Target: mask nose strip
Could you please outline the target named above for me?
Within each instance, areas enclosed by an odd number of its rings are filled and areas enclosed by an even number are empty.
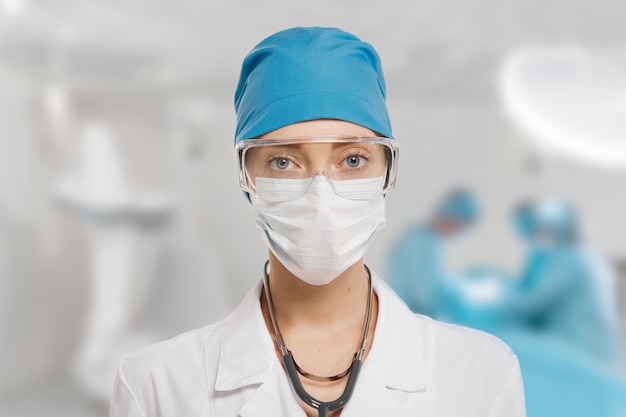
[[[324,176],[328,179],[330,180],[330,177],[326,171],[321,170],[317,170],[313,172],[312,177],[314,178],[318,176]]]
[[[330,177],[326,171],[318,170],[312,174],[310,183],[305,191],[305,193],[312,191],[321,191],[325,190],[329,191],[332,190],[335,194],[340,195],[336,189],[333,179]],[[326,181],[323,181],[325,177]]]

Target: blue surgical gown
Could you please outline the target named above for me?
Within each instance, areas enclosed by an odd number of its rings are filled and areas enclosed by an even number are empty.
[[[531,255],[523,278],[505,292],[501,302],[503,313],[513,321],[518,321],[534,329],[557,336],[577,347],[601,361],[611,365],[617,364],[620,359],[620,344],[619,335],[605,313],[606,307],[603,298],[584,251],[577,246],[567,246],[550,250],[536,250]]]
[[[432,229],[424,225],[414,225],[405,231],[392,248],[386,261],[385,266],[386,279],[394,290],[413,311],[433,317],[444,319],[447,314],[448,307],[451,306],[454,292],[447,272],[442,261],[441,246],[441,239]]]
[[[607,302],[597,269],[586,251],[577,246],[564,246],[550,250],[535,248],[529,255],[520,279],[515,281],[502,276],[503,291],[497,302],[481,306],[459,298],[453,308],[455,312],[452,321],[492,333],[507,343],[518,356],[523,376],[528,417],[566,416],[571,417],[617,417],[626,415],[626,382],[621,365],[621,345],[616,328],[607,313]],[[495,275],[491,268],[476,268],[474,274]],[[468,281],[477,277],[467,277]]]

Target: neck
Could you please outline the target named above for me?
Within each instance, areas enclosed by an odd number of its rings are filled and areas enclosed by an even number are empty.
[[[377,314],[377,298],[373,298],[370,321],[364,350],[360,350],[362,346],[367,304],[370,295],[368,277],[363,261],[359,261],[330,283],[322,286],[314,286],[307,284],[287,271],[278,260],[270,254],[270,272],[267,278],[276,320],[279,324],[281,334],[286,347],[291,351],[293,359],[303,370],[318,377],[329,377],[343,374],[350,367],[356,351],[362,361],[366,358],[374,336]],[[340,397],[347,388],[348,378],[344,377],[334,381],[322,380],[308,376],[298,377],[307,393],[322,401],[332,401]],[[261,294],[261,306],[268,331],[276,339],[265,294]],[[284,359],[278,339],[274,349],[279,359]],[[316,411],[302,402],[307,415],[317,415]]]
[[[288,330],[292,326],[298,326],[305,325],[317,327],[362,325],[369,295],[369,289],[367,275],[362,259],[350,267],[329,284],[318,286],[308,284],[291,274],[270,252],[270,269],[269,278],[270,288],[276,315],[282,329]]]

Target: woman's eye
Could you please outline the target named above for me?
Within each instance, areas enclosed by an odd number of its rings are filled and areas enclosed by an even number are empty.
[[[287,158],[277,158],[272,161],[272,162],[275,168],[282,170],[289,168],[291,161]]]
[[[351,168],[355,168],[359,166],[360,165],[362,161],[362,157],[358,155],[351,155],[353,156],[349,156],[345,161],[347,165]]]

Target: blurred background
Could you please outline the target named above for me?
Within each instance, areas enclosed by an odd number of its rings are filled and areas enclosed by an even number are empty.
[[[379,232],[366,257],[367,264],[387,279],[415,311],[489,331],[506,340],[518,353],[526,380],[529,416],[567,415],[555,404],[547,415],[541,392],[566,380],[572,384],[561,398],[583,391],[608,411],[592,408],[594,416],[612,416],[612,398],[600,396],[621,389],[626,315],[626,83],[626,3],[619,0],[513,0],[505,2],[471,0],[265,2],[190,0],[0,0],[0,416],[106,416],[115,368],[124,356],[144,345],[224,318],[259,278],[266,255],[248,203],[239,189],[233,144],[234,120],[233,95],[243,57],[257,42],[274,32],[292,26],[338,26],[373,44],[381,56],[387,80],[388,104],[401,155],[397,187],[387,198],[387,228]],[[429,311],[424,302],[437,300],[440,311]],[[405,261],[420,258],[423,271]],[[586,407],[567,402],[579,414]],[[559,369],[550,358],[565,358]],[[596,398],[585,384],[602,391]]]

